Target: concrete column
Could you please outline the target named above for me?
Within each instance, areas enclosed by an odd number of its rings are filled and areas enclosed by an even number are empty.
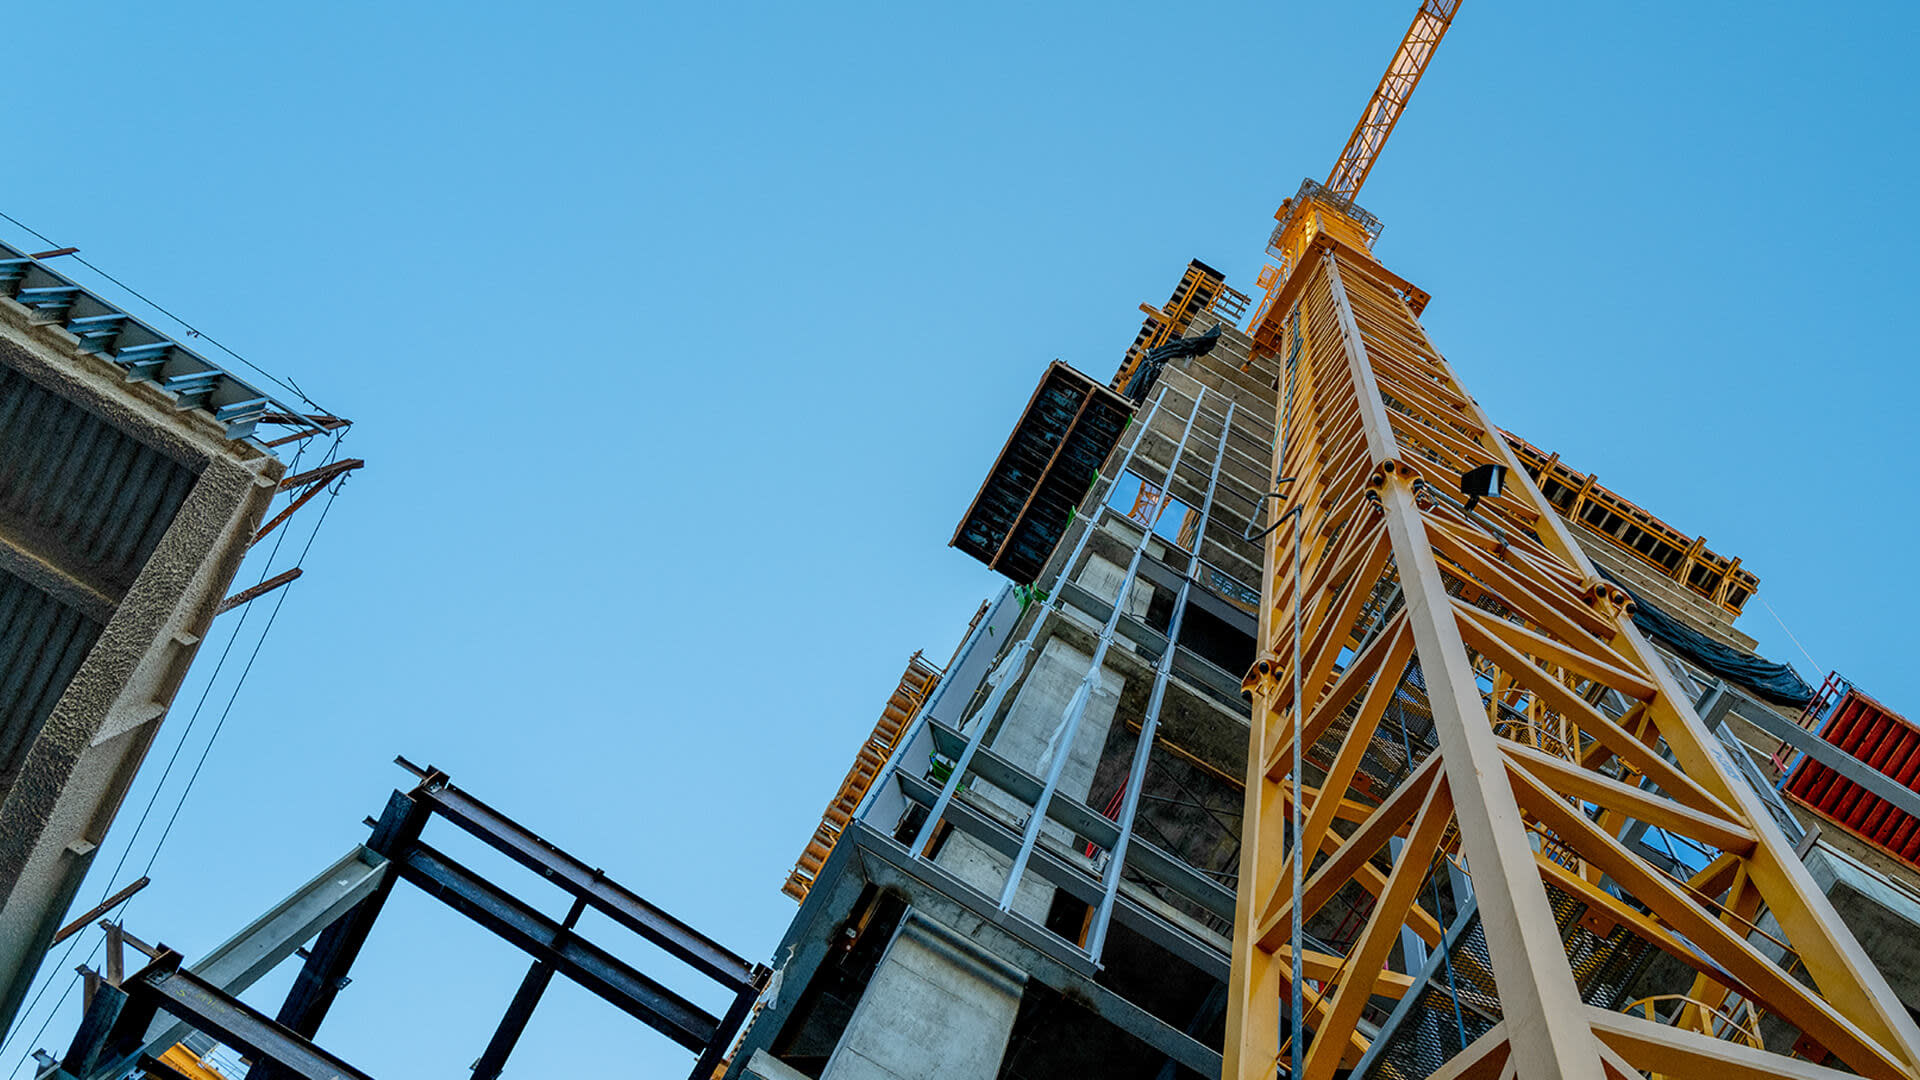
[[[1044,776],[1053,754],[1069,754],[1057,791],[1063,797],[1088,801],[1093,779],[1125,680],[1110,669],[1102,671],[1100,687],[1090,700],[1071,748],[1054,745],[1067,706],[1086,671],[1092,657],[1056,637],[1049,639],[1041,649],[991,745],[994,751],[1032,774]],[[1012,861],[970,837],[956,832],[944,843],[936,862],[988,895],[999,896]],[[1034,873],[1028,872],[1016,899],[1013,910],[1034,921],[1044,923],[1056,889]],[[1017,823],[1030,813],[1028,805],[976,779],[973,789]],[[1071,838],[1066,828],[1049,823],[1042,834],[1064,844]]]
[[[44,947],[73,898],[221,600],[272,497],[281,468],[277,461],[264,457],[245,464],[216,457],[208,465],[32,743],[18,776],[0,797],[0,1028],[18,1008]]]
[[[1125,576],[1125,567],[1096,554],[1090,555],[1076,582],[1094,595],[1110,604],[1115,600]],[[1138,577],[1129,591],[1125,611],[1127,615],[1144,622],[1155,593],[1154,585]]]
[[[1025,976],[972,941],[912,910],[903,919],[825,1069],[821,1080],[995,1080],[1020,1002]]]

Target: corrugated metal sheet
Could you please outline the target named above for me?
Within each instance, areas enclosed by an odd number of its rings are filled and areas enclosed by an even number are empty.
[[[1909,864],[1920,868],[1920,821],[1809,757],[1803,758],[1784,786],[1787,793],[1825,818]],[[1820,732],[1820,737],[1905,787],[1920,792],[1920,729],[1857,690],[1849,689],[1833,709]]]
[[[196,480],[192,470],[134,439],[90,412],[0,365],[0,519],[8,530],[53,548],[61,563],[102,591],[117,597],[133,582]]]
[[[103,628],[18,578],[0,571],[0,778],[11,778],[23,756]]]
[[[117,603],[141,571],[197,479],[193,470],[130,436],[98,416],[0,364],[0,544],[11,543]],[[23,578],[0,570],[0,787],[5,785],[104,628],[103,621],[77,610]]]

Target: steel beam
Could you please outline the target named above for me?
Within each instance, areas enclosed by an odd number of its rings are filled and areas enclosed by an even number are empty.
[[[189,971],[161,971],[144,972],[137,980],[136,996],[152,995],[161,1009],[244,1053],[256,1061],[269,1061],[302,1080],[372,1080],[369,1076],[317,1046],[310,1041],[228,995]]]
[[[394,864],[398,875],[553,968],[623,1011],[652,1026],[689,1049],[703,1053],[719,1032],[717,1019],[600,948],[577,937],[556,921],[424,844],[417,843]]]
[[[189,968],[198,978],[228,994],[236,996],[380,888],[387,876],[387,860],[358,844],[335,863]],[[160,1019],[151,1026],[143,1038],[145,1052],[157,1057],[187,1034],[189,1027],[184,1021]]]
[[[1781,717],[1771,710],[1759,705],[1745,709],[1739,708],[1740,701],[1731,688],[1723,688],[1721,697],[1715,704],[1726,703],[1717,711],[1702,717],[1709,726],[1723,714],[1731,713],[1776,737],[1901,811],[1920,818],[1920,795],[1811,731]]]
[[[765,981],[765,972],[624,887],[607,879],[601,871],[578,860],[435,773],[424,772],[422,783],[410,797],[619,923],[732,990]]]
[[[64,1074],[86,1080],[116,1080],[140,1061],[156,1059],[191,1030],[202,1031],[250,1053],[249,1077],[350,1079],[360,1075],[307,1040],[324,1017],[396,880],[407,880],[529,954],[535,961],[473,1072],[481,1080],[496,1080],[553,974],[561,974],[698,1053],[693,1078],[709,1080],[765,983],[767,969],[738,959],[451,785],[436,771],[416,770],[424,780],[413,794],[393,793],[367,847],[357,847],[187,971],[179,971],[179,955],[161,949],[146,970],[123,983],[110,962],[108,980],[90,979],[89,1017],[68,1054]],[[598,908],[684,958],[733,992],[733,999],[723,1022],[574,933],[573,927],[589,908]],[[575,894],[566,919],[556,921],[418,840],[425,823],[437,811]],[[241,1005],[232,997],[319,934],[276,1022]]]
[[[1123,893],[1116,898],[1115,913],[1121,922],[1183,961],[1217,979],[1227,975],[1226,957],[1202,940],[1175,927],[1170,921],[1147,910]],[[1101,883],[1045,846],[1035,848],[1032,863],[1044,879],[1091,906],[1098,904],[1103,894]],[[1018,834],[965,801],[951,803],[948,820],[955,829],[981,842],[991,850],[1009,856],[1018,850]],[[925,804],[934,796],[932,787],[903,773],[897,778],[910,799]],[[1083,974],[1091,975],[1099,968],[1095,960],[1062,939],[1061,949],[1072,949],[1071,965]],[[1009,917],[1016,913],[1001,909]]]
[[[1136,837],[1130,845],[1128,858],[1132,867],[1223,919],[1231,919],[1234,908],[1234,892],[1158,846]],[[1105,849],[1113,850],[1118,841],[1120,829],[1118,823],[1079,801],[1058,795],[1048,805],[1048,817]],[[984,746],[977,751],[973,773],[1013,797],[1031,805],[1037,800],[1042,785],[1040,779]],[[964,745],[964,737],[937,723],[931,726],[940,752],[952,757],[953,749]]]

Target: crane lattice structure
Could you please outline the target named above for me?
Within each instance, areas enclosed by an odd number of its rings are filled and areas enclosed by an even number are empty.
[[[1419,323],[1425,295],[1383,266],[1370,250],[1378,228],[1351,201],[1456,5],[1426,3],[1409,33],[1418,65],[1403,71],[1404,43],[1327,186],[1309,185],[1283,209],[1275,245],[1283,260],[1250,330],[1258,349],[1281,360],[1274,528],[1266,543],[1259,659],[1247,678],[1253,707],[1225,1053],[1229,1079],[1405,1075],[1383,1056],[1387,1037],[1432,1003],[1411,1000],[1408,977],[1439,971],[1452,1008],[1438,1036],[1446,1053],[1435,1077],[1640,1077],[1920,1077],[1920,1031],[1846,929],[1774,820],[1631,619],[1631,598],[1601,577]],[[1620,954],[1650,958],[1657,950],[1691,974],[1689,990],[1620,1010]],[[1641,857],[1623,840],[1632,828],[1664,830],[1707,851],[1705,867],[1684,880]],[[1301,928],[1339,895],[1372,905],[1361,928],[1309,941]],[[1492,466],[1509,480],[1477,504],[1455,498],[1463,475]],[[1791,1053],[1763,1046],[1759,1016],[1790,1029]],[[1361,1021],[1381,1001],[1393,1010],[1385,1024]],[[1320,746],[1310,770],[1301,751]]]

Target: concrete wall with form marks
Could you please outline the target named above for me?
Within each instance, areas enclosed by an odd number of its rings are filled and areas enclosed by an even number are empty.
[[[283,463],[252,437],[228,438],[228,425],[81,346],[74,334],[11,298],[0,297],[0,1030],[11,1023],[56,926],[74,897],[283,476]]]

